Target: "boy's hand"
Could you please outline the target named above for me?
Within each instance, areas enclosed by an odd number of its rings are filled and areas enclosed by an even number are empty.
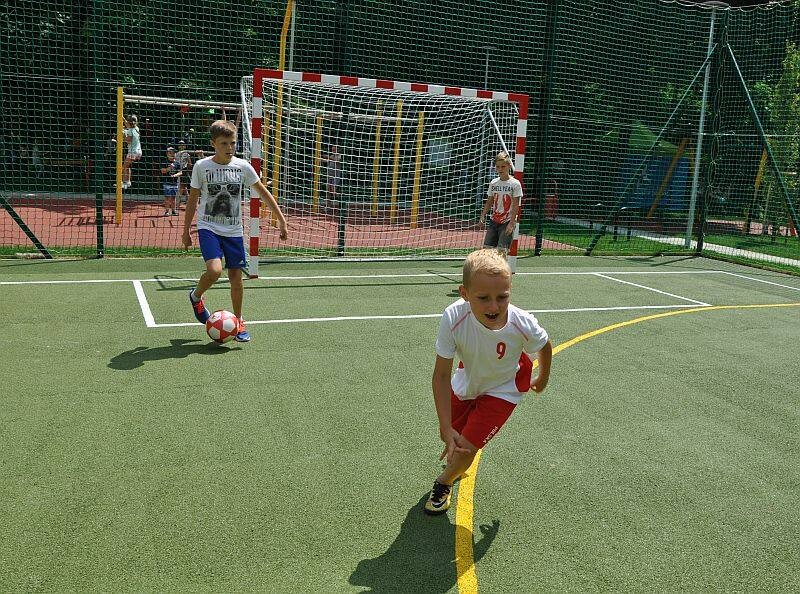
[[[285,221],[280,221],[279,223],[280,237],[281,240],[286,240],[288,236],[287,225]]]
[[[446,459],[448,463],[454,453],[469,453],[469,450],[463,447],[463,437],[454,429],[451,426],[448,430],[440,431],[440,437],[445,444],[445,448],[439,458],[441,460]]]
[[[537,393],[540,393],[546,388],[549,378],[543,378],[540,374],[536,379],[531,385],[531,390]]]
[[[187,250],[191,247],[192,243],[190,234],[188,230],[183,231],[182,242],[183,247]]]

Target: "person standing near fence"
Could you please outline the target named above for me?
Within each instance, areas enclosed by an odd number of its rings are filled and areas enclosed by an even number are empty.
[[[122,177],[123,179],[122,188],[127,189],[131,187],[131,181],[132,173],[131,168],[133,163],[140,160],[142,156],[142,150],[140,138],[140,131],[138,125],[138,119],[136,115],[131,115],[129,120],[123,117],[123,122],[125,126],[123,133],[125,141],[128,145],[128,151],[123,164]]]
[[[511,175],[511,160],[508,154],[502,151],[495,157],[495,168],[499,176],[492,179],[488,186],[487,195],[479,220],[481,226],[487,226],[483,244],[484,248],[496,248],[504,254],[508,253],[510,247],[523,193],[521,183]],[[487,213],[492,212],[487,220]]]
[[[164,195],[164,203],[165,209],[164,216],[177,215],[176,205],[179,183],[182,173],[181,166],[176,157],[175,149],[171,146],[166,149],[166,161],[162,166],[160,170],[162,177],[162,187]]]
[[[188,202],[189,190],[189,186],[192,168],[192,160],[190,151],[188,150],[186,141],[182,138],[178,143],[178,151],[176,155],[176,159],[183,174],[179,179],[178,193],[176,199],[176,206],[180,206],[180,204]]]

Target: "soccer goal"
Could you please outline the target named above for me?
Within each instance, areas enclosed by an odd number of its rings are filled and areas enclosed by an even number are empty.
[[[522,179],[528,106],[528,97],[521,94],[321,74],[257,69],[242,81],[244,151],[258,172],[271,183],[270,188],[290,221],[290,239],[282,244],[275,233],[260,233],[263,223],[272,219],[256,195],[251,196],[249,215],[251,274],[257,275],[259,257],[292,256],[299,258],[454,258],[482,245],[484,231],[477,225],[489,181],[494,175],[494,155],[505,150],[513,159],[515,177]],[[516,255],[516,240],[511,249],[512,258]]]

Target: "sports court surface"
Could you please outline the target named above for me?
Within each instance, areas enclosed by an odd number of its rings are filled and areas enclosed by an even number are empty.
[[[194,320],[186,296],[203,263],[196,258],[40,262],[0,261],[0,364],[6,377],[0,413],[0,581],[4,590],[96,590],[330,592],[484,592],[593,590],[675,591],[730,590],[792,591],[800,581],[800,447],[798,391],[800,380],[800,278],[699,258],[520,258],[511,302],[532,311],[550,334],[556,351],[548,390],[525,400],[457,487],[449,514],[431,519],[420,508],[438,470],[440,446],[430,385],[439,315],[457,296],[461,262],[263,264],[260,279],[246,282],[245,311],[253,343],[216,346]],[[227,285],[220,283],[207,294],[208,309],[230,309]]]

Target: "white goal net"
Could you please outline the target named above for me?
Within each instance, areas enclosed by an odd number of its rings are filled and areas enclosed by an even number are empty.
[[[489,180],[495,176],[494,156],[504,150],[512,157],[517,178],[522,176],[528,99],[524,95],[304,73],[260,70],[242,80],[244,150],[269,186],[289,220],[290,238],[282,243],[269,225],[270,215],[257,207],[250,209],[251,260],[272,256],[378,258],[383,257],[407,257],[418,258],[460,256],[482,245],[484,231],[477,225]]]

